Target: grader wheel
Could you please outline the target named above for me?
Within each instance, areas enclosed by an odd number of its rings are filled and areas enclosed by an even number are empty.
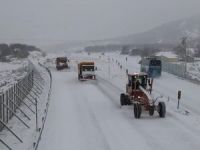
[[[126,103],[127,105],[131,105],[132,104],[129,96],[127,95],[125,95]]]
[[[165,117],[166,113],[166,106],[164,102],[159,102],[158,105],[158,112],[160,117],[163,118]]]
[[[150,106],[149,109],[149,115],[152,116],[154,115],[154,106]]]
[[[135,103],[134,106],[134,115],[136,119],[139,119],[141,115],[142,111],[142,108],[140,104],[139,103]]]
[[[131,103],[128,95],[127,95],[123,93],[120,95],[120,102],[121,106],[126,105],[131,105]]]
[[[120,102],[121,106],[125,105],[125,94],[123,92],[120,96]]]
[[[78,73],[78,80],[82,79],[81,78],[81,77]]]

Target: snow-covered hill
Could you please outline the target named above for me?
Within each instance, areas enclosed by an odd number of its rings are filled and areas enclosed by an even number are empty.
[[[170,22],[154,28],[153,29],[142,33],[134,34],[130,34],[129,36],[118,38],[112,41],[117,41],[120,43],[143,44],[162,43],[175,43],[179,42],[181,37],[185,36],[189,37],[190,40],[199,40],[200,42],[200,15],[198,15],[192,17],[174,21]]]
[[[27,73],[25,68],[28,66],[28,61],[26,60],[20,61],[16,60],[9,63],[1,62],[0,63],[0,90],[2,90],[11,84],[15,83],[18,80],[25,76],[26,74]]]
[[[199,15],[191,17],[166,23],[147,31],[141,33],[131,34],[123,37],[119,37],[112,39],[107,39],[86,41],[82,41],[64,42],[52,45],[50,45],[42,47],[42,49],[55,52],[56,51],[74,51],[83,50],[85,46],[86,48],[87,46],[104,45],[118,45],[131,44],[135,45],[152,44],[157,44],[165,47],[177,45],[180,42],[181,38],[187,36],[190,41],[194,44],[199,43],[200,41],[200,15]]]

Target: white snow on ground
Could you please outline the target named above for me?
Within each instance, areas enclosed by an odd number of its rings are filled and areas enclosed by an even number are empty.
[[[133,57],[124,55],[122,56],[117,53],[106,53],[105,56],[98,54],[92,54],[89,56],[85,53],[77,53],[71,55],[70,70],[66,71],[57,71],[53,69],[53,85],[51,101],[45,129],[43,133],[42,140],[39,146],[39,150],[71,149],[76,150],[96,150],[100,149],[111,150],[128,150],[132,149],[151,150],[167,150],[171,149],[182,150],[198,150],[200,146],[199,140],[200,138],[200,111],[199,109],[200,103],[199,99],[200,95],[199,91],[200,85],[194,84],[166,73],[162,73],[162,77],[154,80],[153,92],[154,98],[163,95],[162,100],[166,102],[167,108],[167,114],[165,119],[159,118],[157,112],[152,118],[145,112],[142,113],[141,119],[134,119],[133,110],[132,106],[128,106],[120,107],[119,98],[120,94],[125,91],[126,77],[125,69],[129,69],[129,72],[139,71],[139,57]],[[96,81],[90,81],[80,82],[77,78],[77,63],[82,60],[95,60],[98,69]],[[177,90],[182,90],[181,108],[177,110]],[[123,65],[121,70],[118,64]],[[127,63],[125,60],[126,56],[128,59]],[[50,66],[53,68],[53,62]]]
[[[188,70],[186,70],[190,73],[189,74],[193,80],[194,79],[200,81],[200,61],[195,61],[197,62],[187,64]]]
[[[158,56],[164,56],[168,58],[177,58],[178,56],[172,52],[170,51],[166,51],[168,52],[160,52],[155,55]]]
[[[27,72],[26,72],[25,68],[27,67],[28,63],[28,61],[24,60],[15,60],[15,61],[4,63],[5,62],[0,62],[0,90],[2,90],[6,88],[17,81],[18,80],[25,76]]]

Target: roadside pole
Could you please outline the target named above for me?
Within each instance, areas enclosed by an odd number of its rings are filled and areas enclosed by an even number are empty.
[[[109,65],[108,63],[108,68],[109,80],[111,75],[109,74],[111,73],[110,70],[110,57],[108,57],[108,61]]]
[[[180,102],[181,96],[181,91],[179,89],[178,94],[178,100],[177,109],[179,109]]]

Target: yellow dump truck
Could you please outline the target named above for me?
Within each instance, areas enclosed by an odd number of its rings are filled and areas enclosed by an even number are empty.
[[[80,62],[78,65],[78,79],[80,80],[91,79],[95,80],[96,79],[95,70],[96,70],[95,63],[93,62]]]

